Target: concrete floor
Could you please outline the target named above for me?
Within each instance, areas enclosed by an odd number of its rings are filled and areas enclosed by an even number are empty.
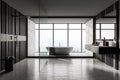
[[[14,66],[14,71],[4,74],[0,75],[0,80],[120,80],[120,71],[118,71],[109,66],[108,66],[105,64],[96,59],[88,59],[83,58],[79,59],[80,58],[74,59],[70,58],[64,59],[61,58],[57,59],[48,59],[48,63],[39,71],[40,67],[39,66],[39,59],[26,59],[18,63]]]

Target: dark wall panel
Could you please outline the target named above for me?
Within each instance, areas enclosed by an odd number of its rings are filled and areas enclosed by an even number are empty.
[[[2,71],[5,67],[5,63],[6,51],[6,42],[1,42],[1,56],[2,62],[0,63],[2,63],[1,67]]]
[[[26,59],[26,41],[20,41],[20,60],[24,59],[25,57]]]
[[[1,60],[2,62],[1,57],[1,41],[0,43],[0,72],[2,70],[1,67]]]
[[[15,59],[16,55],[15,52],[16,54],[16,50],[15,41],[12,42],[13,52],[12,54],[14,58],[14,64],[16,61],[16,57]]]
[[[13,30],[12,21],[12,8],[10,7],[8,8],[9,14],[9,34],[13,34]]]
[[[15,29],[16,27],[15,34],[18,35],[19,35],[20,23],[20,17],[19,12],[16,11],[16,24]]]
[[[8,34],[9,22],[9,10],[8,12],[9,7],[10,6],[6,5],[6,23],[5,21],[6,27],[6,34]]]
[[[118,17],[119,21],[119,41],[120,39],[120,0],[119,3],[119,19]],[[120,40],[119,42],[119,50],[120,48]]]
[[[0,35],[1,33],[1,0],[0,1]],[[1,67],[1,40],[0,43],[0,72],[2,70]]]
[[[0,34],[1,32],[1,9],[2,5],[1,4],[1,0],[0,1]]]
[[[8,46],[9,56],[13,56],[14,52],[13,54],[14,50],[13,52],[13,41],[9,41],[11,42],[8,42]]]
[[[20,17],[20,35],[22,35],[26,36],[26,17],[22,15]]]
[[[7,41],[6,44],[6,53],[5,54],[7,58],[9,55],[8,47],[9,48]]]
[[[16,41],[15,44],[15,62],[18,62],[20,59],[20,54],[19,45],[19,41]]]
[[[5,24],[6,20],[6,6],[5,2],[2,2],[2,22],[1,20],[2,24],[1,29],[1,33],[4,33],[5,35],[6,31],[6,22]]]
[[[13,32],[14,36],[15,34],[16,27],[15,29],[16,22],[15,24],[16,17],[15,14],[15,9],[12,9],[12,14],[11,12],[12,16],[12,26],[13,30],[12,28]]]
[[[19,61],[24,59],[25,57],[26,59],[27,52],[26,54],[27,50],[27,48],[26,44],[27,46],[26,39],[24,42],[22,38],[21,40],[21,37],[26,37],[27,29],[26,31],[27,27],[27,18],[22,14],[18,11],[11,7],[7,4],[4,1],[0,0],[0,34],[4,36],[4,40],[3,38],[1,42],[0,40],[0,71],[4,70],[5,68],[5,61],[6,57],[10,56],[14,56],[15,58],[15,62],[19,62]],[[1,39],[1,35],[0,37]]]

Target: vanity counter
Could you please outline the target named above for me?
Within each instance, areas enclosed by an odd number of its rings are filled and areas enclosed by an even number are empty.
[[[86,49],[95,53],[102,54],[115,54],[119,52],[119,51],[116,47],[112,46],[98,46],[90,44],[86,44],[85,47]]]

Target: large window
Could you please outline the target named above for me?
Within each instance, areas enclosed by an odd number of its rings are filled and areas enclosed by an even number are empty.
[[[38,24],[36,24],[35,29],[35,51],[38,52],[39,52],[39,45],[40,47],[40,52],[47,52],[46,47],[49,46],[54,46],[52,45],[53,39],[53,29],[52,24],[40,24],[40,28]]]
[[[79,30],[69,30],[69,46],[74,47],[73,52],[81,52],[81,31]]]
[[[46,47],[54,46],[67,47],[67,46],[70,47],[74,47],[73,49],[73,53],[80,53],[85,51],[86,37],[86,25],[84,24],[39,24],[41,25],[36,24],[35,31],[35,42],[36,52],[39,52],[39,49],[41,53],[42,51],[42,53],[47,52]],[[39,48],[40,45],[40,49]]]
[[[40,30],[40,48],[41,52],[47,52],[46,47],[51,46],[52,46],[53,39],[53,35],[51,34],[53,34],[52,30]]]
[[[53,30],[53,25],[51,24],[40,24],[40,36],[39,34],[40,38],[40,52],[47,52],[46,47],[51,46],[52,46],[53,38],[53,32],[52,28]]]
[[[100,24],[96,24],[96,39],[101,39],[101,37],[100,32],[101,32],[100,28]]]
[[[85,52],[85,48],[86,40],[86,25],[84,24],[82,24],[82,52]]]
[[[82,51],[81,48],[82,50],[81,45],[81,24],[69,24],[69,46],[74,47],[73,52],[77,53],[75,52],[81,52]]]
[[[38,36],[39,32],[37,31],[40,31],[35,29],[35,52],[39,52],[39,40]],[[36,24],[36,26],[37,26],[37,25]]]
[[[54,46],[65,46],[66,48],[67,44],[67,24],[54,24]]]
[[[96,24],[96,39],[100,40],[103,39],[104,39],[105,36],[105,39],[114,39],[115,35],[114,36],[115,32],[115,24]]]

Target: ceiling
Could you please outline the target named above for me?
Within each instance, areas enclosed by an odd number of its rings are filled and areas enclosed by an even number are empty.
[[[41,6],[40,9],[40,15],[43,16],[94,16],[96,15],[103,10],[115,2],[117,0],[39,0],[41,1],[37,0],[3,0],[6,2],[11,6],[13,7],[25,15],[32,16],[38,16],[39,14],[39,6],[40,6]],[[39,5],[39,3],[40,1],[41,4]]]

